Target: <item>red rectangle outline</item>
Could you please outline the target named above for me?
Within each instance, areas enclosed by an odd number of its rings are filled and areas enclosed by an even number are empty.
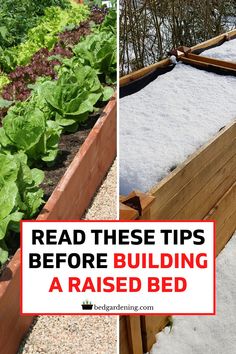
[[[20,288],[20,316],[63,316],[67,315],[74,316],[215,316],[216,314],[216,220],[129,220],[131,221],[123,220],[21,220],[20,223]],[[110,223],[114,222],[119,223],[141,223],[145,222],[152,223],[174,223],[172,222],[179,223],[183,222],[186,223],[213,223],[213,288],[213,313],[121,313],[112,313],[108,312],[104,313],[45,313],[23,313],[23,248],[22,227],[23,223],[29,223],[27,222],[36,223],[54,222],[79,223],[103,223]]]

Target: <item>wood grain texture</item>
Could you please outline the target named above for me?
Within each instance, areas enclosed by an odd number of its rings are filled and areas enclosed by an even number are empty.
[[[196,68],[202,68],[208,70],[214,70],[214,72],[218,72],[227,73],[232,75],[236,75],[236,69],[234,68],[230,68],[229,66],[222,64],[224,63],[219,64],[215,63],[211,63],[207,61],[194,59],[188,57],[182,56],[181,55],[180,60],[185,64],[187,64],[192,66]]]
[[[141,325],[140,316],[128,316],[126,317],[127,325],[127,330],[129,346],[129,350],[130,350],[129,354],[143,354],[143,342],[142,338]]]
[[[194,51],[200,49],[206,48],[212,46],[216,46],[221,40],[225,38],[227,40],[235,37],[236,35],[236,29],[231,31],[224,33],[211,39],[210,39],[191,47],[191,51]]]
[[[141,316],[141,327],[142,333],[143,345],[144,353],[149,352],[156,340],[156,334],[160,332],[167,325],[168,321],[168,317],[166,316]]]
[[[215,205],[208,214],[203,218],[206,220],[216,220],[216,254],[218,255],[223,248],[224,248],[226,244],[229,240],[236,229],[236,182],[235,182]]]
[[[122,354],[130,354],[130,350],[128,336],[127,321],[125,316],[120,316],[119,325],[119,353]]]
[[[222,67],[229,68],[236,70],[236,63],[223,60],[221,60],[205,56],[200,56],[192,53],[188,53],[187,52],[186,57],[193,60],[197,60],[197,61],[206,63],[210,64],[214,64],[214,65]]]
[[[121,77],[119,81],[120,87],[125,85],[142,77],[155,70],[156,69],[166,67],[171,64],[171,62],[169,58],[168,58],[143,68],[139,70],[122,77]]]
[[[33,320],[33,317],[24,317],[20,316],[20,251],[18,250],[13,258],[5,270],[3,274],[0,279],[0,354],[16,354],[21,340],[24,335],[25,335]]]
[[[172,219],[177,217],[182,219],[186,218],[203,218],[210,210],[219,199],[227,190],[235,180],[235,176],[234,172],[236,167],[235,163],[236,147],[236,121],[220,131],[213,139],[188,158],[184,163],[179,166],[170,174],[148,192],[156,198],[150,208],[151,219]],[[206,205],[202,205],[202,201],[210,197],[209,201],[206,201]],[[212,189],[211,195],[207,192],[208,189]],[[188,203],[192,202],[192,206]]]

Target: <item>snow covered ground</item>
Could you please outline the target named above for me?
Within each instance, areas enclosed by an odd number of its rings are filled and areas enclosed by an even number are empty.
[[[174,323],[171,331],[167,328],[157,335],[157,342],[153,347],[150,354],[223,354],[232,354],[236,353],[235,319],[236,311],[236,259],[235,255],[236,245],[236,232],[235,234],[218,257],[217,260],[217,315],[205,317],[201,316],[193,317],[174,316]]]
[[[219,75],[201,70],[179,63],[172,71],[159,77],[140,91],[132,95],[120,99],[120,194],[126,194],[135,189],[146,192],[158,181],[167,175],[173,167],[181,163],[191,154],[218,132],[218,130],[236,118],[236,77]]]
[[[235,39],[228,41],[217,47],[206,50],[202,53],[201,54],[202,56],[206,56],[218,59],[234,62],[236,62],[236,39]]]

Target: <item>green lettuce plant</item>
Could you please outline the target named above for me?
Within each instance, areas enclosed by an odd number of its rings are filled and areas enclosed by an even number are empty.
[[[42,109],[43,105],[42,101],[38,101],[36,96],[29,101],[23,102],[18,102],[16,105],[9,109],[7,116],[3,120],[3,126],[0,130],[0,145],[4,151],[9,151],[12,153],[23,151],[28,157],[29,161],[31,164],[42,161],[47,163],[55,161],[58,151],[58,145],[61,133],[61,129],[57,122],[48,119],[49,117],[48,112]]]
[[[11,232],[19,232],[19,223],[22,218],[32,218],[38,211],[43,201],[43,190],[39,186],[42,182],[44,178],[44,174],[41,170],[34,168],[35,169],[30,169],[27,163],[27,156],[22,152],[13,155],[8,153],[3,153],[1,150],[0,155],[0,167],[1,165],[0,174],[0,264],[5,262],[8,257],[8,237]]]
[[[0,5],[0,47],[4,49],[18,44],[24,40],[27,33],[29,29],[37,25],[40,20],[40,17],[44,15],[44,11],[46,7],[54,6],[58,6],[62,8],[70,7],[70,2],[67,0],[43,0],[39,1],[31,0],[1,0]]]
[[[89,114],[96,110],[95,106],[100,101],[105,101],[109,100],[113,93],[113,88],[102,86],[95,70],[88,66],[81,67],[72,65],[67,67],[63,67],[57,81],[45,82],[41,90],[44,96],[44,97],[55,116],[55,121],[67,131],[73,131],[78,129],[79,124],[83,122],[88,118]]]
[[[0,94],[4,86],[8,84],[10,81],[7,76],[6,74],[1,73],[0,76]]]
[[[116,37],[113,33],[105,32],[98,32],[87,37],[73,48],[73,51],[75,55],[74,62],[78,61],[81,66],[88,65],[92,68],[95,69],[101,81],[110,84],[114,84],[116,80],[117,65],[116,54]]]
[[[27,35],[27,40],[17,46],[4,50],[0,50],[0,66],[5,72],[9,72],[19,65],[24,65],[28,64],[33,55],[41,48],[48,48],[50,51],[58,39],[58,33],[62,31],[67,27],[73,25],[79,25],[80,22],[85,20],[89,15],[89,11],[87,7],[83,5],[75,5],[67,9],[63,10],[59,7],[50,7],[45,9],[45,15],[41,18],[40,22],[37,26],[30,29]]]

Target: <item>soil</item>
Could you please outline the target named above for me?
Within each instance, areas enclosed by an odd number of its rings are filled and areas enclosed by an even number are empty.
[[[47,201],[68,167],[84,142],[89,134],[89,133],[95,124],[100,115],[101,114],[97,114],[90,117],[87,122],[83,124],[77,132],[68,134],[62,134],[59,145],[59,150],[58,157],[55,163],[52,167],[47,167],[43,169],[45,173],[45,180],[41,186],[45,193],[44,198],[45,202]]]

